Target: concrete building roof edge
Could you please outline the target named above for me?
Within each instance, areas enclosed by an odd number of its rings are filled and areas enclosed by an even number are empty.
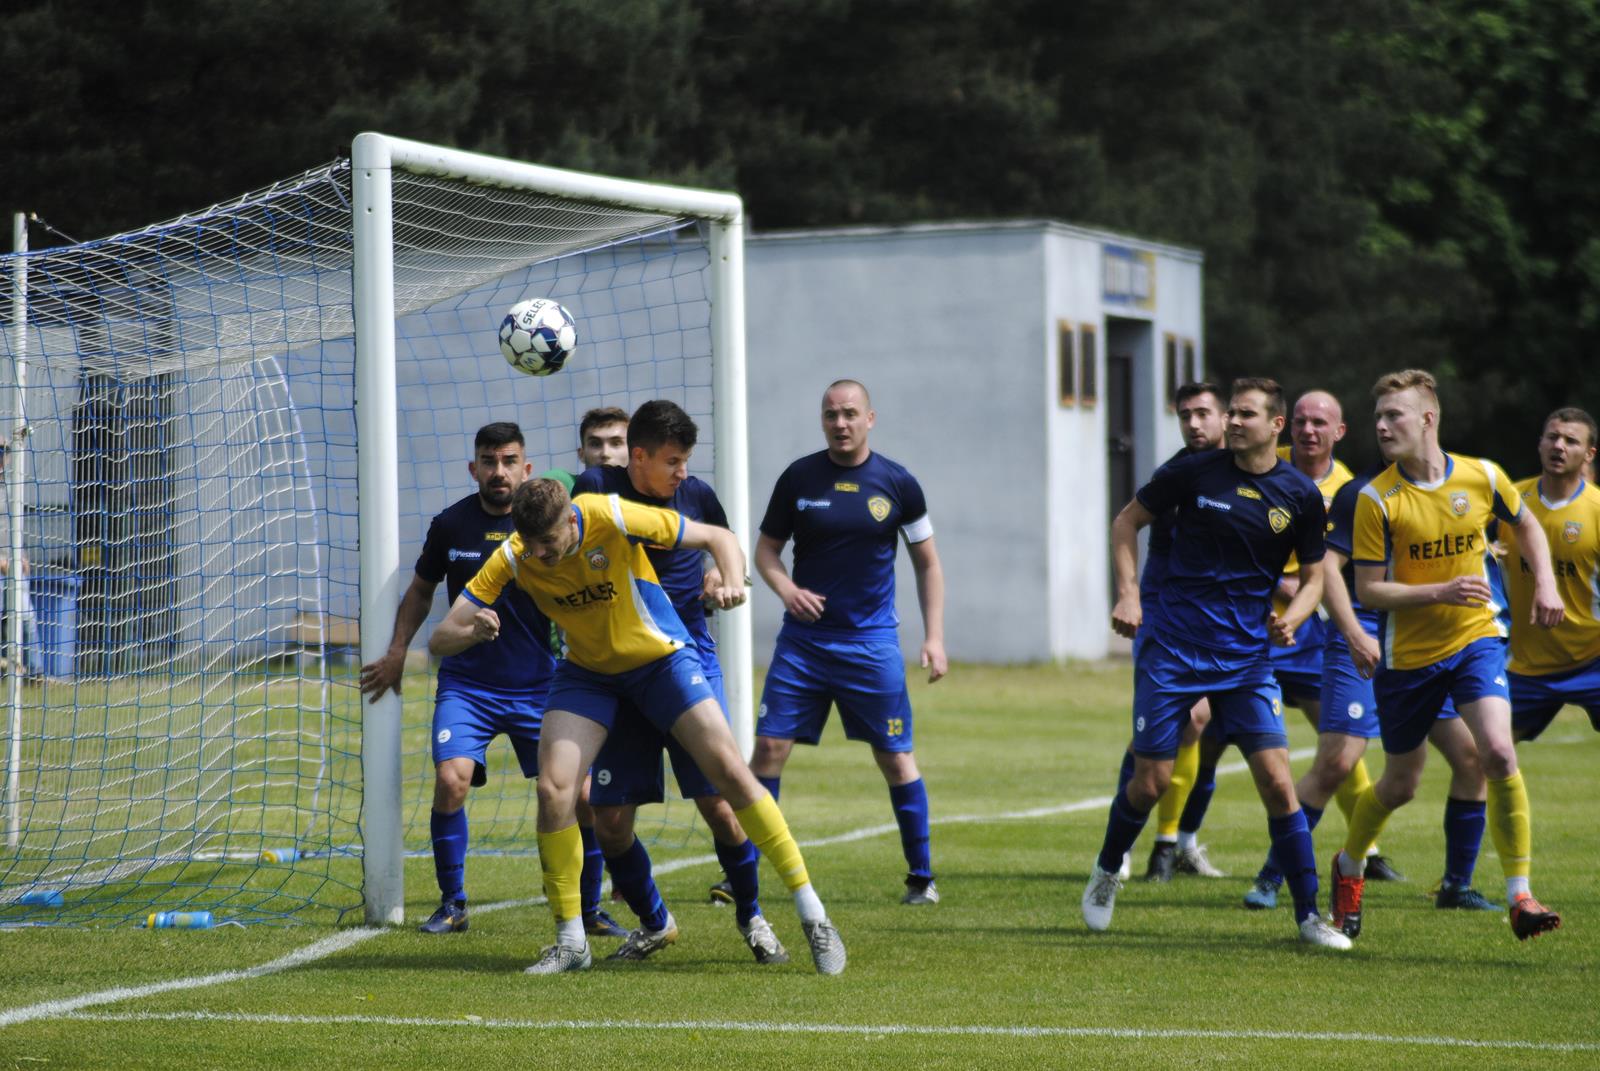
[[[957,233],[1008,232],[1042,230],[1052,234],[1124,245],[1186,261],[1201,263],[1205,260],[1203,250],[1048,219],[986,221],[950,221],[889,225],[865,225],[751,232],[746,239],[754,243],[822,241],[894,236],[911,237],[934,237]]]

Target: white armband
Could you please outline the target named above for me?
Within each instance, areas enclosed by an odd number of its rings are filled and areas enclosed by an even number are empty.
[[[922,517],[908,524],[901,526],[901,531],[908,544],[914,544],[931,539],[934,533],[929,515],[925,513]]]

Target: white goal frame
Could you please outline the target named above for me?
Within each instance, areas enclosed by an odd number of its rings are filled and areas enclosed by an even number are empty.
[[[702,220],[708,226],[713,379],[714,483],[731,525],[749,559],[749,497],[743,260],[744,218],[742,200],[735,194],[625,180],[528,164],[365,132],[352,142],[355,360],[359,505],[360,641],[362,663],[376,661],[385,653],[408,577],[401,567],[399,527],[398,429],[392,195],[394,169],[563,198]],[[374,703],[362,702],[362,828],[365,916],[368,924],[397,925],[404,921],[401,737],[401,700],[393,690]],[[747,606],[719,616],[726,693],[736,739],[747,757],[754,743],[751,613]]]

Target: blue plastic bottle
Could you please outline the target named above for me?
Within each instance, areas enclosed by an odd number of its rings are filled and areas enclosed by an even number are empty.
[[[47,889],[34,889],[24,893],[18,899],[19,904],[29,906],[61,906],[63,902],[63,895],[59,890]]]
[[[287,864],[295,862],[299,857],[298,849],[292,847],[286,848],[269,849],[262,852],[260,856],[260,862],[270,864]]]
[[[185,912],[161,912],[151,913],[147,919],[147,927],[153,929],[163,928],[207,929],[213,926],[212,914],[208,911],[187,911]]]

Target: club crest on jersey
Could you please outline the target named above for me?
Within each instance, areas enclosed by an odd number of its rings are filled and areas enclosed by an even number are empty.
[[[586,557],[590,568],[599,571],[605,570],[609,564],[609,559],[601,549],[595,549]]]
[[[1455,492],[1450,495],[1450,505],[1453,513],[1457,516],[1464,516],[1468,512],[1469,506],[1468,495],[1464,492]]]
[[[893,506],[888,499],[882,496],[874,496],[868,499],[867,506],[870,513],[875,520],[881,522],[887,518]]]
[[[1291,519],[1289,511],[1281,507],[1274,507],[1269,510],[1267,515],[1269,524],[1274,533],[1281,533],[1286,530],[1290,523]]]
[[[1564,525],[1562,533],[1563,540],[1569,544],[1573,544],[1577,543],[1581,535],[1582,523],[1577,521],[1567,521]]]

